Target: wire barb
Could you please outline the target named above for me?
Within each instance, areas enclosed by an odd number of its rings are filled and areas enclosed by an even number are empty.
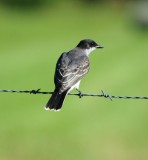
[[[112,101],[112,96],[108,94],[104,93],[103,89],[102,91],[101,89],[102,95],[103,97],[108,98]]]
[[[35,94],[40,93],[38,92],[42,89],[38,89],[36,90],[32,90],[31,89],[30,94]]]
[[[105,91],[101,90],[102,94],[94,94],[82,93],[79,89],[78,91],[77,89],[78,93],[68,93],[68,95],[77,96],[80,98],[85,97],[83,96],[87,97],[89,96],[96,97],[100,97],[109,98],[111,100],[116,98],[117,99],[148,99],[148,96],[118,96],[110,95],[103,92]],[[49,92],[41,91],[41,89],[36,89],[38,90],[0,90],[0,92],[4,92],[7,93],[5,92],[16,93],[22,93],[37,94],[53,94],[53,92]]]

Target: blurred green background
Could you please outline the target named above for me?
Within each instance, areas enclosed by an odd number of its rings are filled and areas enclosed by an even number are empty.
[[[82,80],[80,88],[84,93],[101,93],[101,89],[112,95],[129,95],[148,96],[148,26],[147,1],[133,1],[109,0],[101,1],[95,0],[91,1],[87,0],[76,1],[60,0],[52,1],[46,0],[42,1],[0,0],[0,89],[9,89],[28,90],[41,88],[44,91],[53,91],[54,87],[53,79],[56,61],[62,52],[68,51],[76,46],[81,39],[90,38],[94,40],[104,47],[104,49],[94,51],[90,56],[91,66],[89,74]],[[115,160],[148,160],[148,100],[121,100],[115,99],[111,101],[108,99],[92,97],[85,97],[81,99],[74,96],[67,96],[66,100],[60,112],[55,112],[45,111],[43,107],[51,95],[37,95],[10,93],[0,93],[0,160],[45,160],[49,159],[58,160]]]

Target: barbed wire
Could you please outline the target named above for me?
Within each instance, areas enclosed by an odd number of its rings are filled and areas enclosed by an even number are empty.
[[[110,100],[115,99],[148,99],[148,96],[120,96],[110,95],[103,92],[105,91],[101,90],[101,94],[93,94],[83,93],[80,91],[77,92],[79,93],[68,93],[68,95],[75,96],[79,96],[77,97],[81,98],[86,96],[99,97],[109,98]],[[0,92],[4,92],[17,93],[22,93],[37,94],[53,94],[53,92],[40,91],[42,90],[40,89],[36,89],[38,90],[0,90]]]

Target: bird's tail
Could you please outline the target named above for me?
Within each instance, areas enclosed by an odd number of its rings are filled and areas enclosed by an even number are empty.
[[[59,93],[59,91],[55,89],[55,90],[52,95],[48,102],[47,103],[45,107],[46,110],[53,110],[51,109],[56,110],[60,110],[64,101],[66,95],[68,91],[68,90],[65,91],[61,93]]]

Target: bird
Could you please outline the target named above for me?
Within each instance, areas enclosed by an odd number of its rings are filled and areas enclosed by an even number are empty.
[[[67,52],[62,53],[57,62],[55,70],[54,81],[55,85],[55,89],[51,97],[45,106],[45,109],[48,110],[52,110],[59,111],[62,107],[62,105],[66,96],[71,90],[75,88],[76,90],[80,92],[79,87],[81,79],[88,73],[90,64],[89,59],[89,54],[96,49],[101,48],[103,48],[103,46],[97,44],[94,40],[88,39],[83,39],[85,40],[81,40],[75,48]]]

